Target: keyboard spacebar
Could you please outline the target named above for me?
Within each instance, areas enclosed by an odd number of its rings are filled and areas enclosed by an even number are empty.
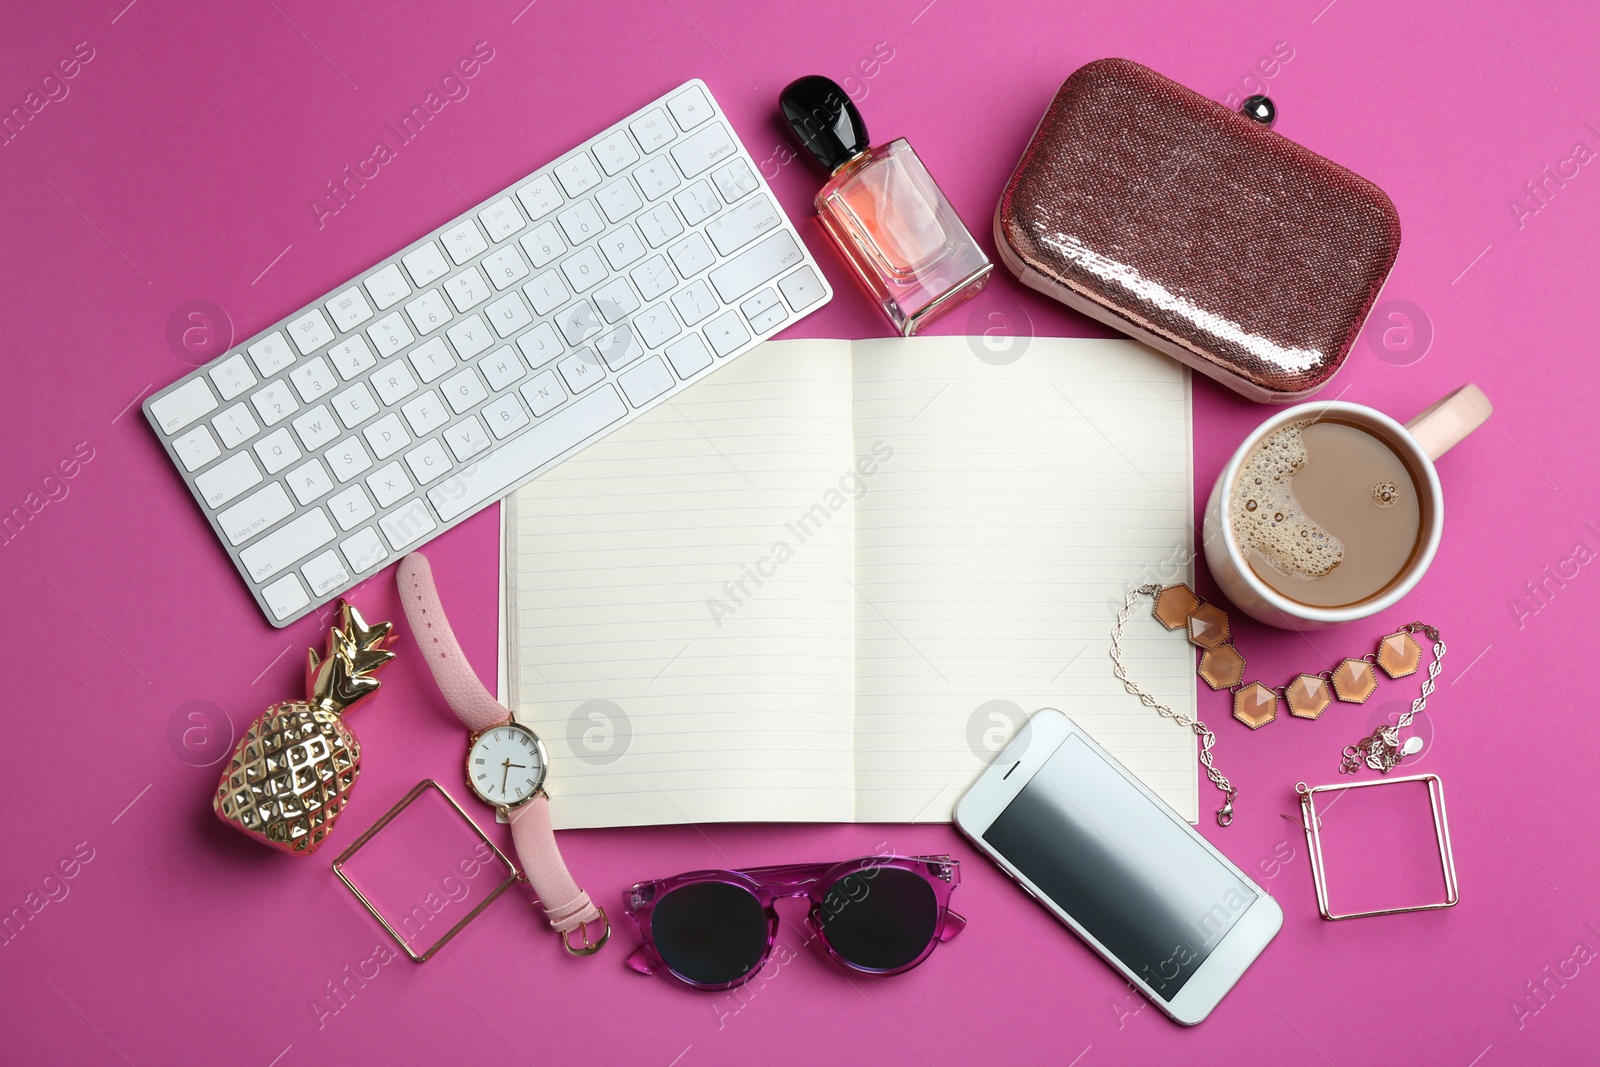
[[[529,474],[623,417],[628,409],[611,384],[607,383],[594,392],[574,402],[428,492],[428,497],[443,522],[448,522],[501,495],[527,478]]]

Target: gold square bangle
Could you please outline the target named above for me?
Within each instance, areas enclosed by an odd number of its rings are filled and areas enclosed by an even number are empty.
[[[431,778],[420,782],[344,851],[332,864],[333,871],[413,962],[422,963],[429,959],[502,894],[523,877],[518,868],[492,841],[444,788]],[[355,854],[429,788],[438,792],[490,850],[507,871],[507,877],[468,913],[423,953],[417,954],[399,932],[368,899],[342,868]]]
[[[1450,842],[1441,779],[1432,773],[1406,777],[1365,781],[1310,788],[1303,782],[1297,783],[1296,790],[1300,797],[1302,820],[1306,835],[1319,911],[1324,919],[1334,920],[1447,908],[1455,905],[1459,899],[1457,876]],[[1390,785],[1417,781],[1427,782],[1446,894],[1445,900],[1438,902],[1335,914],[1330,908],[1325,866],[1320,839],[1321,823],[1314,807],[1314,794],[1367,787]]]

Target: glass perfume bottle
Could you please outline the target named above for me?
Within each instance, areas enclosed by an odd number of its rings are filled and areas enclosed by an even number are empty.
[[[832,174],[814,200],[824,227],[858,277],[902,335],[910,336],[983,288],[993,267],[904,138],[872,148],[860,113],[843,89],[825,76],[807,76],[794,81],[780,93],[780,106],[789,124],[810,154]]]

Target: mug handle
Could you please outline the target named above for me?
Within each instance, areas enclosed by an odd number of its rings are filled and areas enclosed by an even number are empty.
[[[1488,420],[1493,412],[1493,406],[1481,389],[1474,384],[1468,384],[1450,393],[1407,422],[1406,427],[1430,459],[1436,460]]]

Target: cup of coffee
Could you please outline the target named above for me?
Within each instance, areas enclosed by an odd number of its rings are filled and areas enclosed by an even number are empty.
[[[1434,461],[1488,419],[1493,407],[1479,388],[1469,384],[1446,396],[1403,426],[1370,406],[1338,401],[1301,404],[1276,413],[1248,436],[1224,467],[1210,496],[1204,519],[1204,554],[1214,578],[1235,606],[1263,623],[1292,630],[1322,629],[1369,616],[1391,607],[1415,586],[1433,560],[1442,532],[1443,498]]]

